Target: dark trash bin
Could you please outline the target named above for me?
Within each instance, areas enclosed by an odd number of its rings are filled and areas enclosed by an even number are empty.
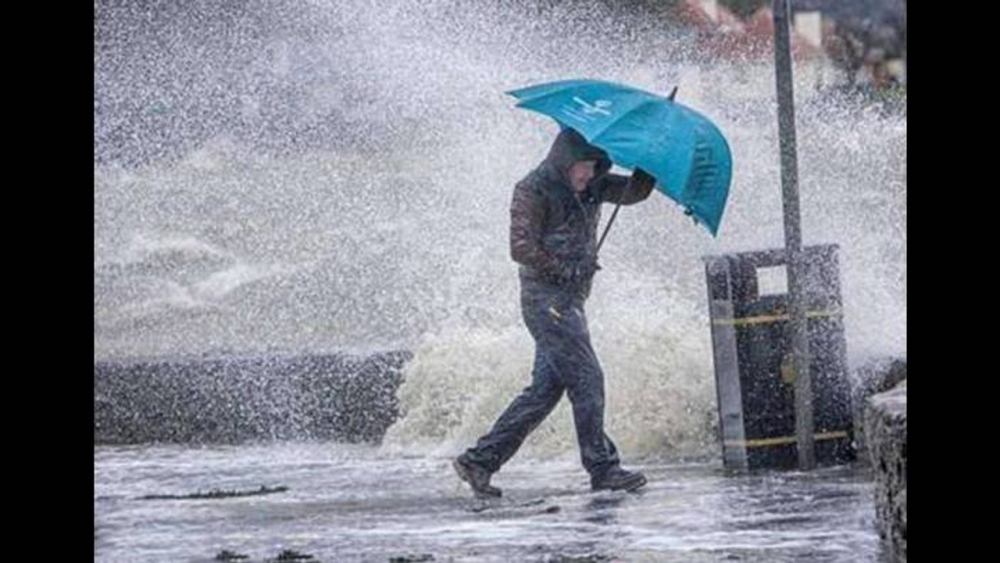
[[[787,289],[786,252],[781,249],[705,257],[714,358],[724,464],[727,469],[744,470],[797,467],[794,389],[794,370],[791,355],[792,336]],[[815,458],[818,465],[833,465],[854,460],[851,396],[847,373],[842,307],[839,285],[838,248],[835,244],[804,247],[804,284],[813,397]]]

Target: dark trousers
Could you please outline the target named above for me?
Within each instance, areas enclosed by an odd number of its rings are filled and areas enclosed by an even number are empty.
[[[466,457],[493,473],[513,456],[528,435],[550,414],[566,391],[571,402],[582,464],[591,475],[599,475],[620,462],[615,445],[604,432],[604,400],[603,373],[591,344],[584,309],[586,291],[521,278],[522,317],[535,341],[535,353],[531,385],[525,388],[504,411],[487,434],[480,438],[475,446],[467,450]]]

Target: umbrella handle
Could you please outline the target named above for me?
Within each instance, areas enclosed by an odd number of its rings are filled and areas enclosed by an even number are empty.
[[[620,198],[598,243],[597,248],[595,254],[599,253],[605,239],[622,205],[621,201],[624,195],[624,190],[623,192],[622,198]]]

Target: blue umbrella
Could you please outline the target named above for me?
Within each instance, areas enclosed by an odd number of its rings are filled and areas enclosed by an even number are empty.
[[[713,235],[717,234],[726,202],[731,178],[731,154],[727,143],[719,129],[701,114],[666,97],[621,84],[598,80],[576,79],[534,85],[506,92],[519,99],[517,106],[541,113],[554,119],[563,126],[576,130],[592,144],[606,151],[615,164],[628,169],[641,168],[657,180],[656,188],[681,205],[698,222],[704,224]]]

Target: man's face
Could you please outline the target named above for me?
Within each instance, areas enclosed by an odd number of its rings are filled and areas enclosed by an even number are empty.
[[[574,192],[579,193],[584,192],[589,181],[594,177],[596,160],[585,160],[583,161],[578,161],[572,164],[568,172],[571,185]]]

